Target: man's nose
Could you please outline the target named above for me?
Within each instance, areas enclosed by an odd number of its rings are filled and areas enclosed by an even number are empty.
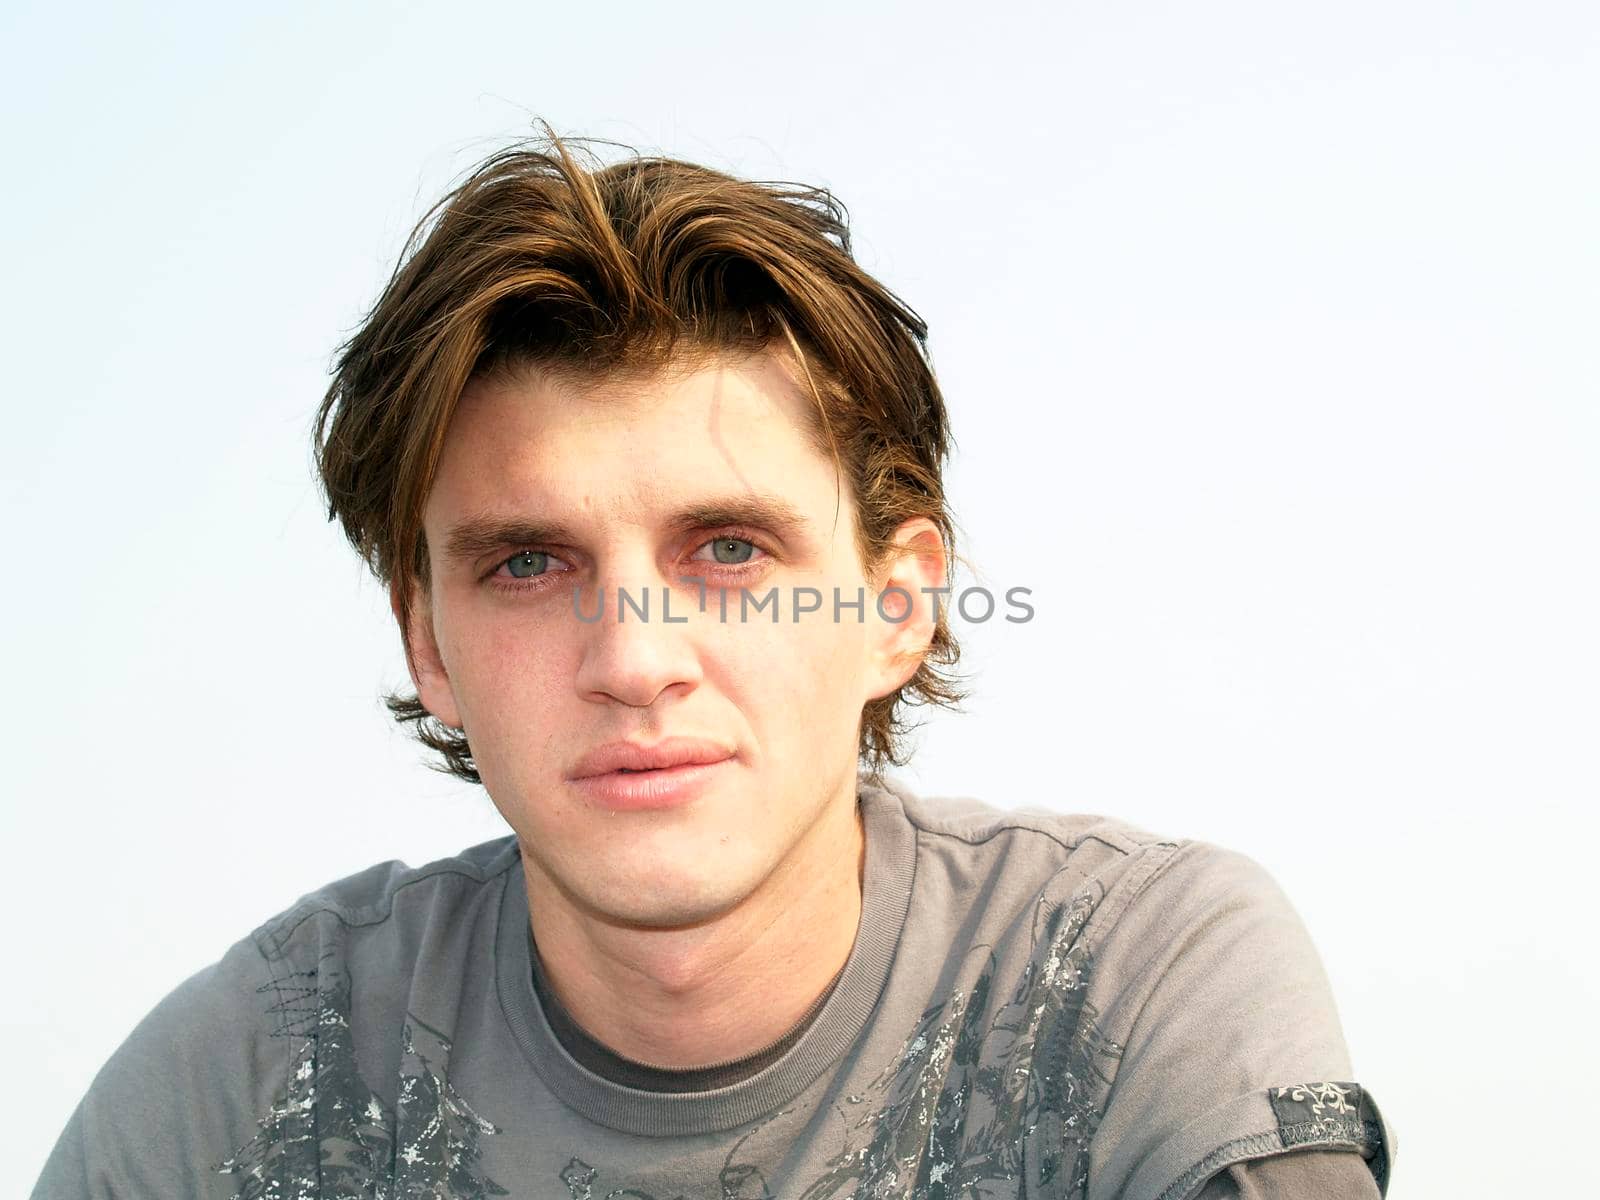
[[[658,572],[634,570],[625,577],[609,572],[604,581],[575,592],[572,619],[581,623],[583,650],[575,682],[579,697],[595,700],[611,699],[634,707],[647,707],[669,689],[680,685],[688,689],[698,684],[702,673],[694,639],[689,634],[697,608],[693,585],[670,582]]]

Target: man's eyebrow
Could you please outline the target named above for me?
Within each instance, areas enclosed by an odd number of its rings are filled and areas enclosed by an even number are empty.
[[[667,517],[667,527],[679,532],[726,526],[755,526],[793,537],[802,537],[811,524],[800,510],[780,497],[763,493],[711,498],[685,506]],[[459,521],[447,530],[443,543],[443,558],[450,563],[466,563],[492,550],[523,545],[564,544],[580,540],[579,535],[563,523],[481,513]]]

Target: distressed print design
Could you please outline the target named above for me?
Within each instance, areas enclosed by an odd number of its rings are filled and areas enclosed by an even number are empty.
[[[1311,1113],[1316,1116],[1354,1114],[1358,1111],[1356,1105],[1349,1104],[1348,1099],[1355,1091],[1359,1104],[1359,1092],[1353,1084],[1345,1083],[1323,1082],[1274,1088],[1274,1098],[1280,1100],[1287,1099],[1309,1105]]]
[[[898,1059],[846,1104],[868,1111],[848,1124],[847,1144],[822,1176],[801,1193],[802,1200],[849,1196],[856,1200],[909,1196],[922,1200],[1019,1196],[1041,1189],[1048,1194],[1071,1195],[1087,1186],[1088,1149],[1122,1046],[1102,1036],[1087,992],[1092,958],[1081,936],[1099,897],[1080,892],[1068,905],[1050,907],[1040,939],[1009,999],[990,1017],[993,957],[967,993],[959,991],[924,1013]],[[1026,1180],[1032,1144],[1037,1176]]]
[[[289,986],[278,980],[260,990],[278,994],[270,1012],[295,1012],[273,1034],[299,1040],[284,1094],[258,1121],[257,1135],[215,1168],[219,1173],[240,1176],[234,1200],[321,1200],[333,1197],[367,1200],[480,1200],[509,1193],[477,1172],[480,1136],[500,1131],[470,1108],[445,1078],[451,1041],[409,1012],[403,1027],[398,1114],[366,1086],[358,1071],[351,1040],[349,985],[340,972],[331,981]],[[315,979],[317,971],[295,975],[295,979]]]
[[[843,1126],[842,1145],[821,1174],[802,1189],[782,1193],[803,1200],[983,1200],[1042,1194],[1071,1200],[1087,1190],[1089,1148],[1123,1047],[1100,1033],[1097,1013],[1086,997],[1092,956],[1080,937],[1100,897],[1082,892],[1068,904],[1049,907],[1033,953],[1008,999],[995,1008],[994,954],[970,987],[927,1009],[909,1034],[899,1055],[858,1093],[847,1095],[835,1111]],[[705,1191],[706,1200],[770,1200],[774,1195],[760,1165],[741,1156],[752,1129],[732,1148],[714,1184]],[[601,1178],[602,1172],[576,1156],[559,1175],[571,1200],[684,1200]]]
[[[1304,1083],[1268,1089],[1267,1096],[1277,1121],[1279,1135],[1286,1148],[1320,1145],[1348,1145],[1363,1151],[1381,1191],[1386,1193],[1389,1173],[1389,1149],[1385,1143],[1382,1123],[1372,1099],[1358,1083],[1345,1081]]]
[[[791,1110],[783,1110],[755,1123],[731,1147],[718,1174],[714,1196],[719,1200],[777,1200],[760,1167],[752,1163],[738,1161],[745,1144],[765,1127],[790,1115]],[[580,1158],[574,1156],[558,1176],[567,1187],[569,1200],[656,1200],[655,1195],[633,1188],[621,1187],[598,1192],[599,1171]],[[670,1200],[687,1200],[680,1194],[675,1194]]]
[[[479,1173],[480,1137],[500,1133],[501,1129],[477,1114],[446,1080],[444,1072],[451,1050],[450,1039],[409,1013],[402,1032],[403,1048],[400,1077],[397,1163],[396,1200],[438,1200],[483,1200],[487,1197],[509,1195],[506,1189]],[[431,1048],[438,1059],[437,1067],[427,1051]]]

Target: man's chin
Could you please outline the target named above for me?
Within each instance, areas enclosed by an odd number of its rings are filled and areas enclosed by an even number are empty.
[[[702,864],[699,874],[683,870],[664,874],[659,870],[615,878],[604,889],[596,889],[591,881],[585,881],[595,915],[609,923],[656,930],[690,929],[707,925],[735,910],[749,895],[753,888],[743,886],[725,872],[707,872]]]
[[[650,836],[550,847],[549,855],[523,853],[527,870],[543,877],[580,919],[616,926],[658,930],[687,929],[708,925],[736,909],[760,888],[772,867],[758,842],[719,831],[657,828]]]

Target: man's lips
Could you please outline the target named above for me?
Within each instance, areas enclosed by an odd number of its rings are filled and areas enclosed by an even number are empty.
[[[621,769],[594,774],[573,780],[572,784],[589,804],[616,812],[675,808],[697,798],[718,776],[736,764],[731,756],[713,763],[686,763],[669,767],[637,770]]]
[[[712,739],[678,736],[652,743],[617,741],[604,744],[583,755],[568,772],[569,779],[580,780],[605,775],[653,774],[682,767],[717,763],[735,756],[732,748]]]

